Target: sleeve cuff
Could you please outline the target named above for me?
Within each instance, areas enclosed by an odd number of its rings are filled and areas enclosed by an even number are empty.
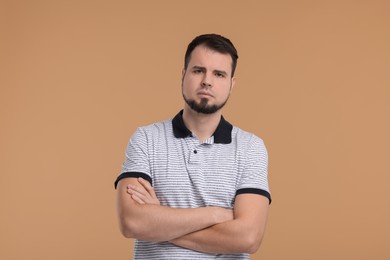
[[[256,194],[264,196],[269,199],[269,203],[270,205],[272,201],[271,196],[269,192],[261,189],[255,188],[243,188],[238,190],[237,189],[235,197],[236,196],[242,194]]]
[[[117,178],[114,184],[115,190],[117,187],[117,185],[119,181],[125,178],[138,178],[140,177],[146,180],[152,185],[152,178],[148,175],[144,173],[140,172],[122,172]]]

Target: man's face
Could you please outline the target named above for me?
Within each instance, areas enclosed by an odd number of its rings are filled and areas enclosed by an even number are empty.
[[[187,106],[199,113],[208,114],[214,113],[221,109],[227,101],[234,85],[234,78],[231,77],[232,63],[232,57],[228,54],[222,54],[201,45],[196,47],[193,51],[188,65],[186,71],[183,70],[182,89],[182,93]]]

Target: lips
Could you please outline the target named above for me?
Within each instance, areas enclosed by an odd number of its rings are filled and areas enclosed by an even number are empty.
[[[204,96],[213,97],[210,93],[202,91],[197,93],[199,94],[198,95]]]

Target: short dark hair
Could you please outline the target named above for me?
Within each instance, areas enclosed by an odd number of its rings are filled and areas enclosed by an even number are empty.
[[[232,59],[232,71],[231,76],[233,78],[236,67],[238,56],[237,51],[231,41],[225,37],[217,34],[204,34],[196,37],[190,42],[185,53],[184,68],[186,70],[190,61],[192,52],[197,46],[202,45],[210,49],[223,54],[229,54]]]

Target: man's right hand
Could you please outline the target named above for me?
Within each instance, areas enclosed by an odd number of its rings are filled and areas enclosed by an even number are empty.
[[[218,223],[222,223],[228,221],[230,221],[234,219],[234,213],[232,209],[217,207],[215,207],[215,214],[216,222]]]

